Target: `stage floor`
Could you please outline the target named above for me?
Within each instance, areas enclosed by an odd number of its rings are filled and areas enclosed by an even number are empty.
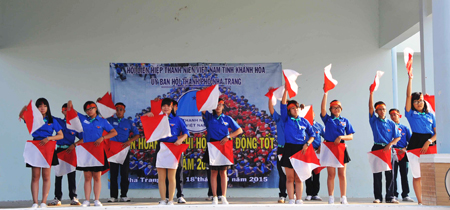
[[[238,209],[253,210],[270,209],[274,210],[280,208],[284,208],[293,209],[298,207],[318,210],[322,210],[343,209],[341,208],[359,210],[362,208],[368,208],[389,209],[403,207],[401,208],[416,209],[449,209],[449,207],[441,206],[420,206],[415,202],[400,202],[400,204],[380,203],[382,204],[373,204],[371,198],[349,198],[349,205],[342,205],[337,202],[333,205],[327,205],[327,198],[322,201],[304,201],[304,205],[297,205],[281,204],[277,203],[277,198],[270,197],[266,198],[252,198],[248,197],[242,198],[237,198],[231,197],[227,199],[231,205],[220,205],[214,206],[214,208],[219,208],[226,209],[233,208],[233,210]],[[105,209],[117,209],[117,210],[150,208],[154,209],[161,208],[184,208],[207,209],[211,209],[211,201],[206,201],[205,198],[186,198],[187,202],[186,204],[176,204],[173,206],[157,206],[159,198],[151,198],[147,199],[141,198],[136,198],[129,202],[122,202],[108,203],[106,199],[99,199],[103,203],[103,207],[90,207],[88,208]],[[0,202],[0,208],[27,209],[32,205],[31,201],[12,201],[8,202]],[[63,200],[63,205],[56,207],[48,207],[52,209],[85,209],[80,206],[70,206],[68,200]],[[339,198],[335,198],[335,201],[339,201]],[[90,205],[94,205],[92,201]]]

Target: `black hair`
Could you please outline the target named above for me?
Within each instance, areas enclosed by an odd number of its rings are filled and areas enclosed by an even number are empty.
[[[86,112],[87,106],[91,104],[95,104],[95,105],[97,104],[93,101],[87,101],[83,106],[84,111]],[[97,107],[96,112],[97,116],[101,115],[100,114],[98,109]]]
[[[330,104],[334,102],[339,101],[335,99],[336,100],[332,100],[330,103]],[[333,115],[331,111],[331,105],[329,109],[331,115]],[[342,106],[340,106],[342,112],[343,109]]]
[[[386,107],[386,104],[382,101],[378,101],[378,103],[377,101],[374,105],[375,110],[377,106],[381,104],[385,105]]]
[[[176,100],[172,100],[174,108],[176,106],[178,106],[178,102]],[[171,114],[172,112],[172,115],[176,117],[177,116],[175,110],[176,109],[172,109]]]
[[[125,107],[126,107],[124,103],[120,102],[119,102],[114,105],[116,106],[121,105]]]
[[[213,115],[216,115],[217,116],[216,110],[214,109],[213,111]],[[218,102],[224,101],[222,98],[220,98],[219,97]]]
[[[389,110],[389,114],[393,111],[397,111],[399,114],[400,112],[398,109],[394,108],[393,108]]]
[[[417,110],[416,110],[413,104],[415,100],[420,100],[420,96],[423,94],[420,92],[414,92],[413,94],[412,92],[411,103],[411,109],[415,111],[419,111]],[[422,111],[426,113],[428,113],[428,108],[426,103],[425,102],[424,100],[424,107]]]
[[[287,103],[287,107],[289,107],[289,105],[294,104],[298,109],[299,107],[299,103],[295,100],[288,100]],[[291,117],[292,116],[289,110],[287,110],[289,116]]]
[[[66,103],[62,105],[62,108],[67,108],[67,103]]]
[[[49,103],[46,98],[40,98],[35,102],[35,106],[38,108],[41,104],[43,104],[47,106],[47,113],[46,111],[45,115],[47,118],[47,123],[53,123],[53,118],[51,114]]]
[[[161,108],[165,105],[169,105],[167,106],[173,105],[173,100],[169,98],[164,98],[161,103]]]

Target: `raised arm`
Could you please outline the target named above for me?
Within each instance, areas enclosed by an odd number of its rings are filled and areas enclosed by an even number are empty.
[[[409,78],[407,87],[406,98],[405,108],[406,112],[409,112],[411,109],[411,99],[412,95],[411,97],[412,91],[412,82],[413,78],[412,74]]]
[[[287,104],[287,89],[285,86],[285,88],[282,99],[281,103],[283,104]]]
[[[327,110],[326,111],[327,96],[328,93],[324,93],[321,105],[321,116],[324,117],[325,117]]]
[[[369,101],[369,112],[370,116],[373,116],[374,112],[373,103],[373,92],[370,92]]]

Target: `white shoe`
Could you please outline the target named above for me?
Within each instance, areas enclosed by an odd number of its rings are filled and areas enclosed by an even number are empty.
[[[408,196],[408,197],[403,198],[402,201],[413,202],[414,202],[414,200]]]
[[[296,199],[295,204],[303,204],[303,200],[297,200]]]
[[[381,200],[380,199],[376,199],[372,202],[375,203],[381,203]]]
[[[295,200],[293,199],[289,199],[288,205],[289,204],[295,204]]]
[[[187,203],[186,202],[186,199],[185,201],[184,197],[180,197],[177,199],[178,203],[183,204]]]
[[[127,197],[120,197],[119,201],[122,202],[130,202],[131,200]]]
[[[39,208],[39,205],[36,203],[34,203],[31,207],[32,209]]]
[[[82,204],[82,207],[89,207],[90,205],[90,201],[89,200],[85,200]]]
[[[41,203],[40,206],[40,208],[47,208],[47,204],[43,203]]]
[[[322,201],[322,198],[319,196],[312,196],[311,200]]]
[[[279,203],[285,203],[285,197],[279,197],[278,202]]]
[[[109,198],[107,202],[116,202],[116,199],[111,197],[112,198]]]
[[[77,206],[81,205],[81,204],[77,198],[75,196],[72,200],[70,205],[79,205]]]
[[[94,206],[103,206],[101,202],[99,200],[95,200],[94,202]]]
[[[167,205],[174,205],[173,199],[172,201],[167,202],[166,206]]]
[[[213,196],[209,196],[204,200],[208,201],[212,201],[213,200]]]
[[[222,205],[229,205],[229,203],[226,198],[225,196],[221,196],[221,199]]]
[[[56,197],[55,199],[49,202],[48,205],[49,206],[61,206],[61,201],[59,201]]]
[[[328,204],[334,204],[334,197],[332,196],[331,195],[328,199]]]
[[[340,199],[340,203],[346,205],[348,205],[348,202],[346,196],[342,196]]]
[[[309,196],[306,196],[305,200],[307,201],[311,201],[312,200],[312,196],[308,195]]]
[[[212,201],[212,205],[218,205],[218,197],[213,197]]]
[[[166,205],[166,203],[167,205],[166,200],[161,200],[161,202],[160,200],[158,205]]]

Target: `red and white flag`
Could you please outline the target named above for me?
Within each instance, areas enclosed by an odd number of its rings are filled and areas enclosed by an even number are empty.
[[[142,124],[145,136],[147,143],[151,142],[156,141],[162,138],[171,137],[171,131],[168,117],[165,113],[161,115],[156,115],[153,117],[142,116],[140,119]]]
[[[407,47],[407,48],[404,49],[404,60],[409,77],[410,76],[412,76],[412,69],[413,71],[412,67],[414,51],[413,49]]]
[[[424,97],[424,99],[427,105],[428,111],[434,114],[435,114],[435,97],[436,96],[432,95],[425,94]]]
[[[25,163],[26,163],[34,167],[46,168],[50,168],[51,166],[56,145],[56,141],[48,141],[44,146],[40,146],[38,141],[28,140],[25,145],[24,151],[23,155]]]
[[[289,158],[292,165],[297,175],[301,181],[305,181],[311,177],[311,172],[315,169],[319,167],[320,167],[320,163],[315,153],[315,151],[312,145],[310,145],[306,151],[305,154],[302,154],[302,150],[296,153]]]
[[[23,112],[23,117],[26,123],[27,128],[29,132],[29,134],[31,134],[37,130],[45,124],[43,117],[41,113],[38,109],[34,104],[32,100],[31,99],[29,103],[27,106],[27,110]]]
[[[108,92],[99,100],[98,101],[97,106],[98,104],[98,109],[103,118],[106,118],[104,119],[111,117],[115,114],[116,114],[116,108],[113,101],[112,102],[112,97],[110,93]]]
[[[233,153],[232,151],[233,147],[233,143],[232,141],[228,141],[223,145],[220,144],[220,141],[215,141],[213,142],[208,142],[208,147],[210,163],[211,167],[212,166],[231,165],[234,164]]]
[[[337,145],[334,144],[334,142],[322,142],[321,146],[320,157],[320,165],[326,167],[324,166],[331,167],[336,167],[341,168],[339,167],[344,167],[344,162],[345,150],[346,146],[344,143],[340,143]]]
[[[173,143],[164,142],[160,142],[160,149],[157,155],[156,167],[159,168],[177,169],[181,155],[190,146],[187,144],[182,144],[178,146],[177,146]]]
[[[196,96],[196,100],[197,108],[199,112],[204,111],[210,111],[216,109],[218,104],[219,96],[220,96],[219,85],[217,84],[209,87],[205,89],[198,91],[197,90]]]
[[[154,116],[162,114],[161,108],[162,100],[154,101],[156,100],[151,100],[151,112],[152,112]]]
[[[123,148],[122,145],[124,143],[110,140],[108,146],[107,152],[106,152],[108,160],[108,162],[118,163],[119,164],[123,164],[128,154],[130,146]]]
[[[319,174],[322,170],[326,168],[327,167],[321,166],[313,170],[314,175],[315,174]],[[315,153],[317,154],[316,155],[319,160],[320,163],[320,154]]]
[[[368,153],[369,164],[370,164],[372,171],[372,173],[378,173],[380,172],[392,170],[392,164],[391,160],[392,157],[391,150],[384,151],[384,149],[379,149],[381,150],[377,150],[369,152]]]
[[[297,77],[302,75],[294,70],[289,69],[285,69],[284,71],[283,69],[283,75],[285,80],[287,91],[289,95],[289,98],[295,97],[297,94],[298,90],[298,86],[296,82]]]
[[[384,72],[380,71],[377,71],[373,84],[370,87],[370,92],[373,92],[377,90],[379,86],[380,82],[380,78],[383,76]]]
[[[284,86],[279,86],[281,87],[271,89],[265,96],[272,100],[272,105],[275,106],[278,100],[282,101],[281,100],[285,89]]]
[[[68,153],[65,151],[60,152],[57,154],[58,158],[59,164],[54,167],[56,176],[62,176],[72,172],[76,170],[77,164],[77,160],[76,151],[74,150],[69,153]]]
[[[77,112],[72,108],[66,112],[66,124],[68,129],[74,130],[78,132],[79,133],[83,132],[83,130],[82,125]]]
[[[333,79],[330,71],[332,66],[332,64],[330,64],[324,68],[324,92],[326,93],[330,90],[334,88],[337,84],[338,82],[334,79]]]
[[[420,164],[419,159],[422,154],[420,153],[421,148],[416,148],[418,149],[407,150],[407,155],[411,170],[414,179],[415,178],[419,178],[421,177]],[[430,146],[425,154],[435,154],[437,153],[437,149],[435,144],[434,146]]]
[[[105,162],[104,155],[104,144],[100,144],[99,146],[95,146],[93,142],[89,142],[87,143],[83,143],[77,146],[76,149],[77,163],[79,167],[89,167],[104,166]]]
[[[395,156],[394,155],[394,160],[397,162],[399,162],[405,157],[406,153],[406,152],[401,153],[403,154],[399,154],[401,150],[402,149],[396,148],[394,148]]]
[[[313,106],[311,105],[307,105],[309,106],[306,106],[302,109],[300,110],[299,115],[299,116],[305,118],[312,126],[314,123],[313,110]]]

